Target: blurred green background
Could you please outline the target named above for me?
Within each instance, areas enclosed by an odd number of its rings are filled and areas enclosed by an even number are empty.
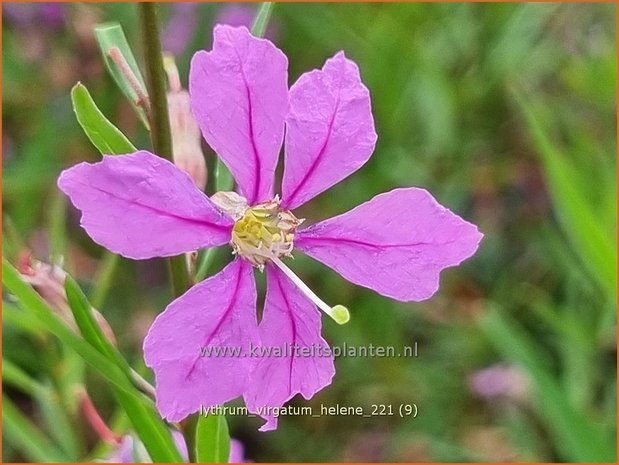
[[[417,358],[339,358],[333,384],[315,396],[309,404],[364,406],[418,404],[418,417],[282,417],[277,432],[258,433],[259,419],[229,418],[231,435],[244,443],[248,459],[259,461],[616,461],[616,69],[616,6],[612,4],[376,4],[276,4],[267,35],[290,57],[290,83],[341,49],[360,66],[362,77],[370,90],[379,140],[373,158],[358,172],[305,207],[301,215],[313,221],[344,212],[380,192],[408,185],[428,188],[442,204],[479,226],[485,237],[477,254],[458,268],[443,272],[440,292],[425,303],[401,304],[354,286],[312,260],[298,256],[294,268],[328,302],[342,303],[352,310],[352,322],[342,327],[323,319],[325,338],[333,344],[402,346],[418,343]],[[104,68],[92,31],[95,23],[120,21],[137,56],[142,57],[135,4],[3,4],[3,255],[16,265],[26,249],[41,261],[62,261],[112,326],[123,354],[137,367],[142,365],[141,340],[153,318],[171,299],[164,261],[133,262],[122,258],[117,266],[79,227],[79,217],[54,187],[60,170],[82,160],[96,161],[100,156],[80,129],[72,111],[69,90],[79,80],[89,88],[101,110],[139,147],[149,147],[148,136]],[[75,354],[43,331],[30,328],[8,298],[3,311],[4,396],[3,461],[27,461],[40,457],[31,444],[39,439],[58,445],[69,461],[101,458],[106,452],[85,419],[72,387],[86,379],[88,391],[104,420],[122,431],[128,423],[116,407],[106,382],[83,367]],[[251,24],[255,4],[165,4],[162,13],[164,47],[175,53],[184,83],[193,51],[210,46],[213,23]],[[214,155],[209,150],[207,163],[213,173]],[[308,405],[304,399],[294,398],[293,405]],[[7,420],[7,400],[13,407]]]

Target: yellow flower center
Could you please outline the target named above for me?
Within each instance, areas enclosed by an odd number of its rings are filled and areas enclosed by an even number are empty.
[[[289,256],[293,248],[294,232],[296,228],[303,221],[298,219],[290,212],[279,207],[279,201],[277,199],[262,203],[246,209],[244,213],[234,224],[231,243],[236,253],[261,269],[269,259]]]

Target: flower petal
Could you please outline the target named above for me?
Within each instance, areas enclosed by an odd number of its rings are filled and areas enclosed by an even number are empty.
[[[274,174],[283,137],[285,116],[287,109],[287,57],[268,40],[252,37],[245,27],[219,26],[215,26],[212,52],[199,51],[192,59],[189,81],[189,87],[194,115],[208,144],[215,150],[235,177],[241,192],[250,204],[272,199]]]
[[[230,240],[232,220],[217,209],[207,196],[197,189],[190,177],[171,163],[146,151],[139,151],[132,154],[119,156],[104,156],[102,161],[93,164],[81,163],[62,172],[58,181],[59,188],[69,196],[74,206],[82,212],[81,224],[94,241],[112,251],[129,258],[139,259],[176,255],[201,248],[222,245]]]
[[[380,195],[346,213],[314,225],[298,232],[295,238],[295,246],[314,258],[331,267],[353,283],[372,289],[381,294],[402,301],[420,301],[431,297],[438,289],[440,271],[444,268],[457,265],[475,252],[483,236],[474,225],[465,221],[441,205],[425,189],[411,188],[400,188]]]
[[[264,313],[259,329],[261,346],[259,354],[261,357],[253,371],[248,389],[244,397],[248,410],[261,416],[268,421],[259,429],[265,431],[277,429],[277,419],[273,414],[273,409],[281,406],[299,392],[308,400],[318,391],[330,384],[335,372],[333,360],[328,344],[321,336],[321,322],[318,310],[281,271],[272,266],[267,266],[267,281],[268,285]]]
[[[243,443],[236,439],[231,438],[230,443],[230,450],[229,454],[228,463],[243,463],[247,461],[245,457],[245,449]]]
[[[286,122],[285,165],[282,190],[283,205],[289,209],[296,208],[356,171],[371,157],[377,139],[371,108],[369,91],[361,81],[357,65],[346,57],[342,51],[326,62],[322,70],[315,70],[301,76],[289,91],[290,107]]]
[[[144,355],[146,364],[154,370],[156,379],[157,406],[162,416],[172,422],[179,421],[203,407],[207,409],[238,397],[246,390],[252,363],[246,352],[249,343],[257,345],[256,290],[251,265],[240,259],[236,259],[218,274],[201,282],[173,302],[155,320],[144,341]]]

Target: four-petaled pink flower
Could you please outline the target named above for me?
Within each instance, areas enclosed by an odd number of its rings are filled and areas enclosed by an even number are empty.
[[[145,361],[156,375],[157,405],[163,417],[176,422],[203,408],[219,405],[242,395],[249,410],[267,419],[261,430],[277,428],[273,411],[300,392],[307,400],[331,382],[335,369],[326,341],[321,337],[321,321],[317,306],[341,324],[349,318],[345,307],[325,305],[283,262],[295,248],[332,268],[349,281],[401,301],[419,301],[430,297],[437,291],[440,270],[460,263],[474,253],[482,236],[477,228],[438,204],[425,189],[401,188],[379,195],[344,214],[305,228],[291,212],[360,168],[372,155],[376,139],[368,89],[362,84],[357,66],[340,51],[321,68],[302,75],[289,90],[287,84],[287,57],[269,41],[251,36],[246,28],[215,27],[213,51],[196,53],[191,63],[190,88],[193,112],[205,139],[232,172],[240,193],[217,193],[210,199],[197,189],[189,176],[167,161],[143,150],[124,156],[107,156],[97,164],[82,163],[62,173],[58,184],[82,213],[81,225],[98,244],[126,257],[138,259],[176,255],[202,248],[231,244],[236,258],[219,273],[199,283],[169,305],[156,319],[144,342]],[[257,323],[253,267],[266,270],[267,290],[262,321]],[[274,174],[285,132],[285,161],[281,199],[273,192]],[[250,353],[251,346],[265,348],[260,358]],[[217,353],[213,348],[231,349]],[[289,350],[294,346],[308,351]]]

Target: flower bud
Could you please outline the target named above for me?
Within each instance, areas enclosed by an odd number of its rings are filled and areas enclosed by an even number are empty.
[[[78,328],[69,305],[64,287],[66,272],[59,266],[33,260],[29,253],[23,253],[19,261],[19,271],[23,280],[32,286],[34,289],[53,311],[72,329],[76,332]],[[93,313],[96,320],[107,339],[114,345],[116,345],[116,341],[114,333],[108,323],[100,312],[93,308]]]
[[[182,89],[176,66],[171,56],[166,56],[163,61],[170,83],[170,90],[168,94],[168,102],[171,136],[172,136],[173,156],[175,165],[189,174],[198,188],[204,191],[207,181],[207,171],[205,159],[201,146],[201,133],[191,111],[189,93]]]

